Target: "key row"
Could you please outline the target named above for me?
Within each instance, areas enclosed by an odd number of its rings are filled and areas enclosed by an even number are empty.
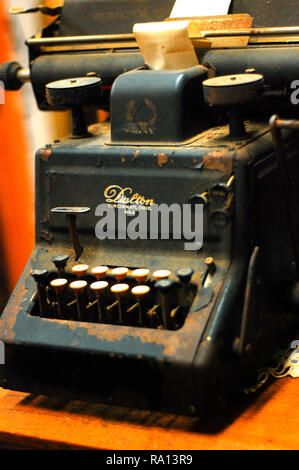
[[[120,267],[110,268],[107,266],[96,266],[91,269],[91,274],[98,279],[104,279],[109,274],[113,276],[118,281],[126,279],[130,272],[129,268],[125,267]],[[69,258],[67,255],[59,255],[52,258],[52,261],[57,269],[60,276],[64,277],[66,265]],[[145,282],[150,274],[149,269],[143,268],[139,268],[131,271],[131,274],[137,282]],[[194,272],[192,268],[181,268],[176,271],[176,275],[181,282],[190,282]],[[87,264],[79,264],[72,267],[71,271],[79,278],[86,276],[90,268]],[[160,269],[153,272],[152,277],[156,280],[166,279],[171,276],[171,272],[166,269]]]
[[[186,312],[192,302],[190,295],[195,296],[188,284],[180,289],[177,288],[177,283],[168,278],[160,279],[153,284],[148,285],[140,283],[134,286],[121,282],[111,285],[105,280],[97,280],[89,284],[85,279],[69,280],[62,278],[54,278],[47,284],[37,279],[37,297],[39,309],[38,315],[45,318],[50,318],[129,325],[148,327],[175,329],[179,327]],[[32,271],[32,275],[36,280],[36,271]],[[180,290],[180,297],[177,295]]]

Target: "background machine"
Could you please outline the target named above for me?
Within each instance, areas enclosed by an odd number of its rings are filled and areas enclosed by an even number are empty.
[[[26,268],[0,319],[0,339],[5,343],[6,363],[0,368],[1,386],[13,389],[178,413],[208,416],[218,407],[219,399],[238,392],[255,381],[257,372],[280,346],[294,340],[298,322],[299,220],[299,183],[296,84],[298,78],[299,20],[295,1],[288,2],[287,17],[281,0],[270,6],[266,1],[249,2],[233,1],[230,14],[251,14],[254,22],[250,28],[232,27],[225,31],[220,19],[210,19],[210,28],[201,36],[209,40],[218,39],[218,47],[195,47],[199,65],[184,69],[153,70],[145,64],[132,32],[134,23],[162,21],[169,16],[173,1],[139,1],[67,0],[62,8],[41,11],[55,18],[39,35],[28,39],[29,68],[23,68],[16,62],[2,64],[0,75],[8,90],[17,90],[30,79],[39,109],[72,109],[72,130],[70,135],[45,146],[36,152],[36,245]],[[97,207],[104,202],[129,214],[143,208],[149,216],[152,204],[189,205],[194,218],[197,204],[203,206],[203,243],[195,250],[184,250],[184,240],[175,238],[171,225],[169,240],[161,236],[163,229],[159,226],[157,239],[97,239],[95,231],[99,218]],[[97,122],[97,109],[109,110],[109,120]],[[233,37],[248,37],[246,46],[233,45]]]

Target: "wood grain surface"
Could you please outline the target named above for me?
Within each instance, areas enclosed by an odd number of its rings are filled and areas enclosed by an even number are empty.
[[[236,406],[227,409],[223,416],[219,416],[215,422],[203,423],[197,418],[158,413],[76,401],[68,401],[52,397],[36,396],[0,389],[0,448],[41,449],[61,450],[68,449],[149,450],[281,450],[297,450],[299,446],[299,412],[297,404],[298,384],[297,379],[283,378],[272,383],[266,388],[253,397],[247,398]]]

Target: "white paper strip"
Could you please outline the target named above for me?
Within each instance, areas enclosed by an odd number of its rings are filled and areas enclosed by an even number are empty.
[[[232,0],[176,0],[170,15],[171,18],[194,17],[204,16],[227,15],[231,1]]]
[[[167,69],[169,70],[190,68],[198,64],[198,60],[192,44],[187,30],[189,21],[173,21],[169,22],[157,22],[151,23],[135,24],[133,30],[145,63],[152,69],[157,70]]]

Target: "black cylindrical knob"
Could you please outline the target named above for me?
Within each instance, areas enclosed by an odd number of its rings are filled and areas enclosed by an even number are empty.
[[[199,205],[202,204],[205,209],[207,207],[209,202],[208,199],[208,194],[206,191],[205,193],[199,194],[193,194],[190,199],[189,201],[193,209],[195,205]]]
[[[169,279],[161,279],[155,283],[155,287],[156,287],[160,295],[161,310],[162,316],[163,326],[167,329],[172,329],[173,325],[173,322],[171,318],[171,308],[172,304],[171,300],[172,294],[172,289],[174,285],[173,281]]]
[[[261,96],[264,84],[263,76],[259,74],[237,74],[233,75],[218,76],[208,79],[203,82],[203,86],[204,98],[207,103],[218,106],[231,106],[245,104],[253,101]]]
[[[47,270],[33,270],[32,269],[31,274],[35,281],[39,284],[43,284],[47,283],[48,279],[48,274],[49,274]]]
[[[7,62],[2,64],[0,68],[0,81],[4,82],[5,90],[7,90],[12,91],[20,89],[23,84],[24,83],[20,81],[17,76],[18,71],[22,68],[20,64],[16,62],[12,61],[13,62]]]
[[[246,73],[244,74],[239,74],[220,76],[215,77],[205,80],[202,85],[205,101],[211,105],[218,106],[228,106],[230,109],[229,117],[230,138],[242,138],[246,136],[246,131],[243,114],[241,106],[251,103],[261,98],[263,90],[264,84],[263,76],[259,74]]]
[[[77,78],[73,78],[51,82],[46,85],[46,96],[49,104],[60,107],[72,108],[78,106],[98,105],[102,96],[102,90],[101,79],[97,77],[79,77]]]
[[[46,98],[50,106],[69,108],[72,110],[72,138],[78,138],[91,136],[88,132],[82,106],[96,106],[101,102],[102,94],[102,83],[100,78],[96,77],[77,77],[79,78],[74,78],[52,82],[46,85]]]
[[[215,209],[211,214],[211,222],[214,227],[218,229],[224,229],[228,225],[230,221],[230,217],[229,213],[225,210],[221,209]]]
[[[172,287],[173,287],[174,283],[171,279],[160,279],[162,280],[158,280],[155,284],[155,287],[160,291],[163,293],[168,293]]]
[[[69,256],[67,255],[58,255],[53,257],[52,256],[52,261],[60,274],[63,274],[68,260],[69,260]]]
[[[191,268],[181,268],[176,271],[176,275],[181,282],[185,284],[189,283],[191,280],[194,273],[194,270]]]
[[[41,317],[49,317],[50,313],[50,307],[47,296],[47,288],[48,276],[49,274],[47,270],[35,270],[31,271],[32,278],[33,277],[37,284],[37,288],[38,300],[40,312]]]
[[[229,187],[224,183],[217,183],[213,185],[211,189],[211,196],[214,202],[225,202],[230,192],[230,187]]]

